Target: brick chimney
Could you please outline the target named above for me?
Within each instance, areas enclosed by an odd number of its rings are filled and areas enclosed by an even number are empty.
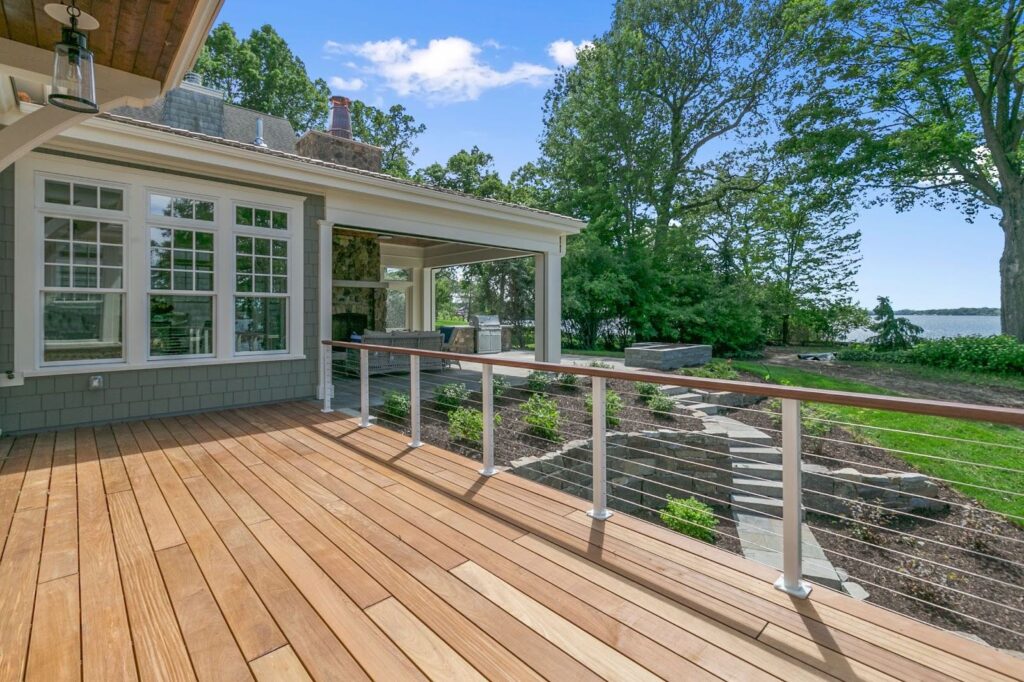
[[[352,140],[352,130],[350,108],[351,100],[346,97],[340,96],[333,96],[330,98],[331,110],[331,123],[329,131],[334,136]]]
[[[305,133],[296,143],[296,151],[299,155],[362,170],[381,172],[382,150],[378,147],[353,140],[350,108],[351,100],[341,96],[332,96],[330,100],[331,110],[330,126],[327,132],[312,130]]]

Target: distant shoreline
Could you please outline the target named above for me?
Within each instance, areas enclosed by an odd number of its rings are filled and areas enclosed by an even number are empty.
[[[1000,309],[991,307],[981,307],[979,308],[932,309],[926,310],[915,310],[905,309],[894,311],[898,315],[933,315],[956,316],[1000,316]]]

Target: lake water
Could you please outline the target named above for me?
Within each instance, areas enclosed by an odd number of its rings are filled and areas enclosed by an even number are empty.
[[[962,316],[940,315],[906,315],[906,319],[924,329],[922,336],[926,338],[935,338],[974,335],[988,336],[1000,334],[1000,316]],[[851,341],[864,341],[873,333],[868,329],[857,329],[850,333],[846,340]]]

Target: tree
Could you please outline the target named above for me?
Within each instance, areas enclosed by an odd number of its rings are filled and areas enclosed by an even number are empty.
[[[425,124],[416,124],[414,117],[401,105],[397,104],[391,106],[386,112],[378,108],[357,100],[351,104],[351,118],[354,139],[382,148],[382,171],[393,176],[407,179],[412,176],[412,158],[420,151],[415,145],[415,138],[424,133],[426,129]]]
[[[253,30],[248,38],[239,41],[233,28],[227,23],[222,23],[213,29],[196,63],[195,71],[203,76],[205,85],[223,90],[227,100],[253,110],[288,119],[295,130],[299,132],[324,126],[327,118],[329,89],[324,79],[311,80],[302,61],[292,52],[283,38],[269,24]]]
[[[875,322],[868,326],[876,334],[867,340],[874,347],[884,351],[903,350],[911,347],[918,342],[923,329],[902,317],[896,317],[889,298],[880,296],[877,305],[872,312],[875,318]]]
[[[451,156],[445,164],[434,163],[416,172],[414,179],[420,183],[486,198],[504,198],[506,186],[493,166],[493,157],[475,146],[470,150],[462,150]]]
[[[799,106],[786,122],[789,149],[805,154],[821,177],[858,177],[868,189],[883,189],[899,210],[923,202],[940,207],[953,201],[970,219],[983,209],[997,213],[1005,238],[1000,264],[1002,331],[1024,341],[1024,104],[1022,3],[1017,1],[971,0],[806,0],[793,4],[789,27],[802,40],[795,64],[806,71],[809,78],[791,93]]]

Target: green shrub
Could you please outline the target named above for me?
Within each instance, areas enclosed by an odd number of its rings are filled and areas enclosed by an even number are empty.
[[[469,397],[469,391],[464,384],[456,383],[450,383],[439,386],[435,389],[434,396],[434,401],[444,412],[449,413],[459,408]]]
[[[476,444],[482,443],[483,431],[483,416],[481,411],[469,408],[458,408],[448,414],[449,425],[448,430],[450,438],[455,441],[461,441]],[[494,426],[500,425],[501,419],[500,415],[494,415]]]
[[[384,394],[384,401],[382,409],[385,414],[396,419],[404,419],[409,415],[411,408],[411,402],[410,397],[407,393],[396,391],[386,391]]]
[[[650,398],[647,402],[647,406],[657,417],[669,417],[675,412],[675,403],[667,396],[659,393]]]
[[[614,366],[608,363],[600,361],[593,361],[589,363],[590,368],[610,369],[614,369]]]
[[[667,503],[660,512],[660,518],[665,525],[674,530],[699,540],[711,543],[716,541],[715,529],[719,523],[710,506],[692,497],[685,499],[668,496]]]
[[[506,393],[511,388],[511,384],[507,377],[500,375],[494,375],[492,382],[493,398],[499,398]]]
[[[567,390],[574,391],[578,389],[580,384],[580,375],[569,373],[559,373],[555,379],[555,383],[559,386]]]
[[[655,384],[646,382],[635,382],[633,386],[636,393],[640,395],[644,402],[649,402],[651,398],[661,394],[661,390],[659,386]]]
[[[551,373],[538,371],[533,371],[527,376],[526,385],[530,391],[539,392],[543,392],[547,390],[555,378]]]
[[[623,402],[621,396],[616,392],[610,389],[606,391],[606,424],[610,427],[617,427],[620,423],[619,415],[623,407]],[[593,413],[593,398],[592,394],[588,394],[585,398],[585,406],[587,411]]]
[[[559,429],[561,425],[561,416],[558,410],[557,403],[552,399],[546,397],[536,392],[524,403],[519,407],[524,416],[524,420],[530,427],[531,432],[548,440],[560,441]]]
[[[732,366],[731,362],[717,359],[701,367],[685,368],[678,369],[676,373],[685,376],[713,379],[734,380],[739,378],[739,374]]]
[[[888,351],[878,350],[871,346],[857,344],[838,352],[835,357],[842,361],[872,361],[909,364],[970,372],[1004,374],[1024,374],[1024,344],[1009,336],[961,336],[921,341],[907,350]]]

